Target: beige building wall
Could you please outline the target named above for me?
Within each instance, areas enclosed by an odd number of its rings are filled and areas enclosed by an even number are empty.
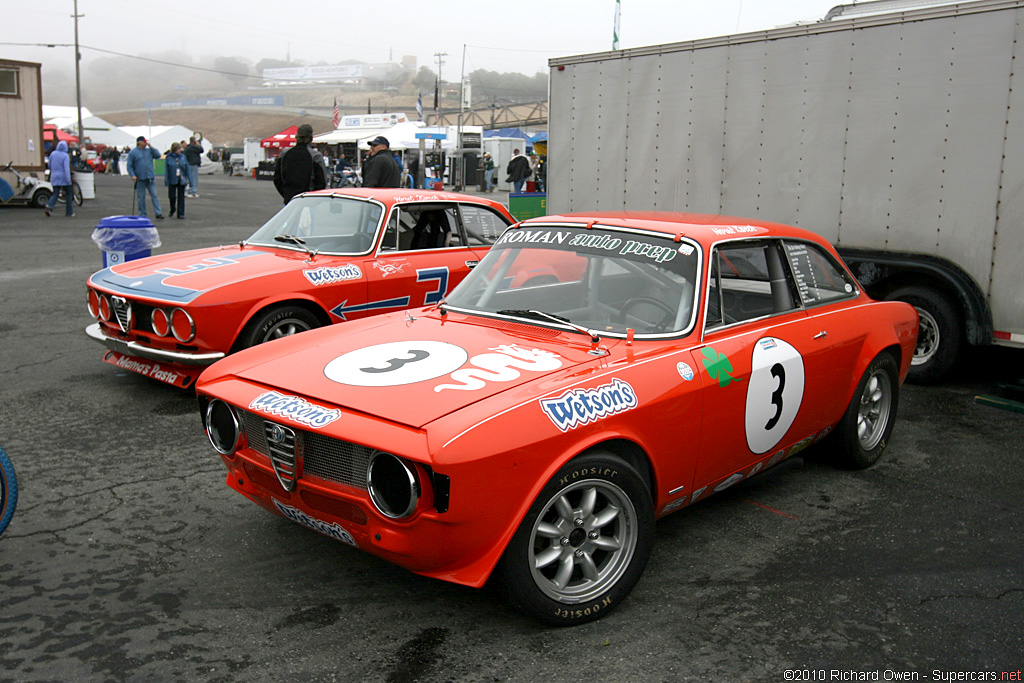
[[[0,93],[0,168],[12,161],[19,172],[32,171],[42,172],[45,168],[45,156],[42,137],[42,123],[41,64],[0,59],[0,71],[16,72],[17,82],[17,94]],[[4,173],[4,178],[14,185],[16,180],[13,174]],[[6,77],[1,83],[9,83]]]

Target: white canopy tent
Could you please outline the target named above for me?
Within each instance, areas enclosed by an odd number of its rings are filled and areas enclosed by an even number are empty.
[[[443,127],[428,127],[419,122],[407,122],[398,124],[387,130],[365,135],[358,138],[358,147],[365,150],[369,148],[368,142],[379,135],[386,137],[390,144],[390,150],[401,151],[409,149],[418,149],[420,140],[416,138],[416,133],[449,133],[448,129]],[[447,139],[441,141],[441,147],[446,150],[454,148],[455,143],[450,134]],[[435,148],[437,140],[426,140],[426,147],[429,151]]]
[[[356,142],[366,136],[375,137],[378,135],[386,135],[391,128],[377,129],[372,129],[359,128],[355,129],[339,129],[313,137],[313,144],[330,144],[351,143]]]

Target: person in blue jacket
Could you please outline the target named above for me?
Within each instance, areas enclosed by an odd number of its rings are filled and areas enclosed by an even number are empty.
[[[185,219],[185,206],[186,188],[189,181],[188,159],[181,152],[181,145],[177,142],[173,142],[170,150],[165,156],[165,184],[168,188],[168,192],[170,207],[169,215],[174,216],[176,212],[179,219]]]
[[[58,142],[56,149],[49,155],[50,182],[53,186],[53,192],[50,197],[45,208],[45,215],[49,217],[55,206],[61,191],[64,190],[66,198],[66,217],[74,216],[72,196],[72,183],[67,141]]]
[[[147,189],[151,197],[156,219],[164,218],[157,195],[153,160],[162,157],[158,151],[149,146],[145,136],[138,136],[137,145],[128,155],[127,164],[127,171],[135,184],[136,195],[138,204],[138,216],[147,217],[145,198]]]

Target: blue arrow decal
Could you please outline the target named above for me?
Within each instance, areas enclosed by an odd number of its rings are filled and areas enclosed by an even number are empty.
[[[347,299],[331,310],[332,314],[338,317],[343,321],[347,320],[345,314],[350,313],[383,309],[396,308],[408,308],[410,304],[410,297],[407,296],[398,298],[352,305],[346,307]]]

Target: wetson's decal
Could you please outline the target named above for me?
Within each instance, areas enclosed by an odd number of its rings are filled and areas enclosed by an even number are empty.
[[[321,428],[338,419],[341,414],[339,409],[330,409],[310,403],[304,399],[271,391],[263,393],[250,403],[249,409],[263,412],[269,414],[288,418],[295,422],[315,428]]]
[[[292,521],[352,546],[358,547],[352,535],[337,523],[329,523],[315,518],[298,509],[286,505],[273,498],[274,504],[281,514]]]
[[[356,264],[345,264],[340,266],[325,266],[312,269],[302,270],[303,274],[310,283],[315,286],[325,285],[348,280],[356,280],[362,278],[362,271]]]
[[[610,383],[591,389],[572,389],[555,398],[540,400],[540,406],[544,412],[555,425],[564,432],[634,408],[639,404],[634,390],[627,382],[615,378]]]

